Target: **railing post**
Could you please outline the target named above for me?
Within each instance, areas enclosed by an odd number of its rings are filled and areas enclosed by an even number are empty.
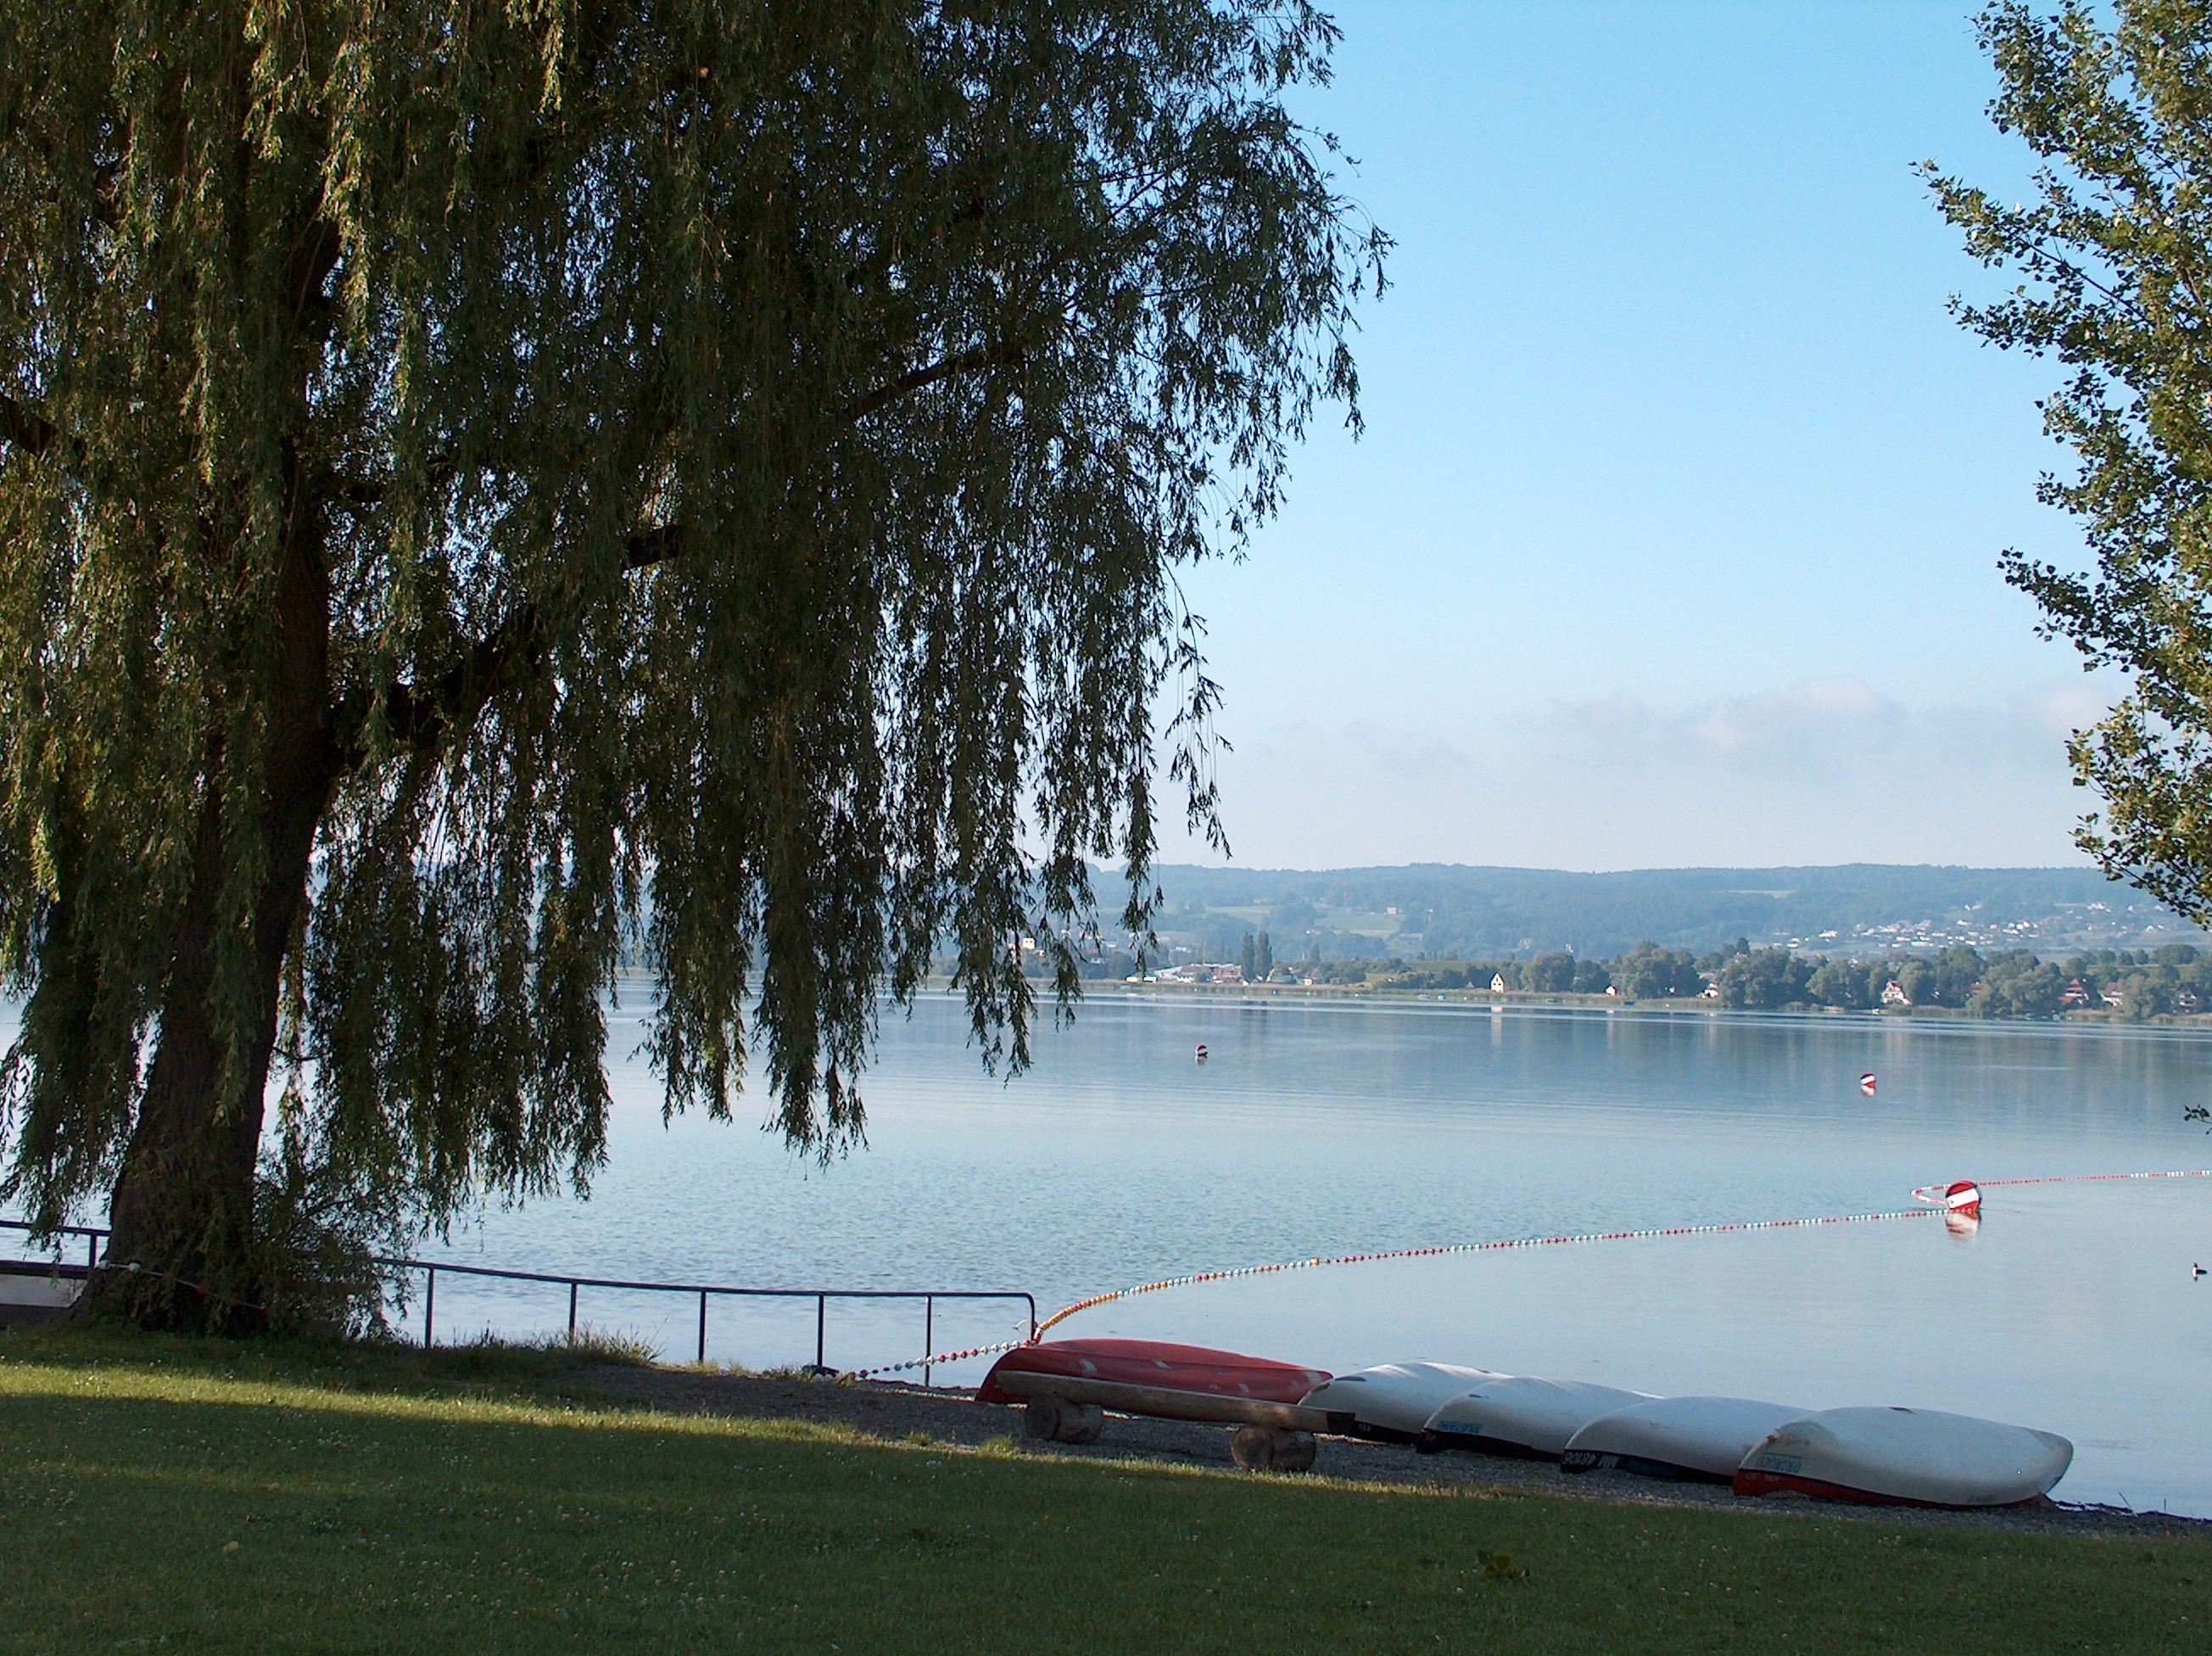
[[[568,1330],[572,1342],[579,1327],[581,1288],[588,1283],[614,1289],[661,1293],[696,1293],[700,1300],[696,1359],[702,1367],[707,1360],[710,1300],[714,1294],[772,1297],[779,1302],[813,1296],[817,1303],[814,1370],[823,1375],[835,1373],[827,1362],[827,1304],[830,1298],[924,1301],[924,1353],[921,1366],[924,1387],[934,1385],[935,1300],[941,1296],[959,1300],[1024,1301],[1030,1341],[1039,1334],[1035,1295],[1022,1290],[1002,1291],[769,1288],[667,1282],[640,1282],[448,1264],[442,1269],[467,1276],[551,1285],[566,1283],[569,1290]],[[435,1296],[439,1263],[412,1257],[377,1255],[376,1263],[398,1272],[424,1271],[422,1344],[427,1352],[435,1348]],[[54,1266],[65,1269],[66,1237],[76,1233],[87,1239],[87,1274],[102,1268],[101,1257],[112,1238],[109,1232],[94,1227],[61,1227],[55,1241]],[[0,1217],[0,1233],[31,1232],[33,1227],[25,1221]]]

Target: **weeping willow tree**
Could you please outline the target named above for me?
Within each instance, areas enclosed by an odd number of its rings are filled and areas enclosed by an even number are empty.
[[[2067,376],[2042,405],[2045,431],[2072,451],[2073,467],[2042,481],[2039,497],[2076,517],[2096,563],[2086,572],[2011,553],[2002,560],[2006,578],[2039,605],[2045,635],[2071,641],[2091,665],[2118,668],[2130,689],[2112,714],[2069,743],[2077,781],[2101,795],[2105,808],[2084,820],[2075,839],[2112,875],[2139,886],[2199,922],[2212,922],[2212,8],[2201,0],[2126,0],[2094,8],[2069,1],[2048,14],[2016,3],[1994,5],[1980,15],[1979,36],[2000,76],[1992,119],[2026,143],[2038,166],[2026,199],[2010,202],[1929,167],[1939,206],[1980,260],[2018,277],[2011,291],[1987,304],[1958,304],[1961,321],[1994,344],[2054,356]]]
[[[1145,924],[1157,809],[1212,812],[1201,760],[1212,697],[1176,569],[1236,548],[1277,505],[1288,449],[1325,404],[1358,415],[1347,334],[1384,247],[1331,181],[1329,143],[1285,112],[1286,94],[1326,79],[1333,25],[1291,0],[0,0],[0,959],[23,1014],[6,1070],[7,1196],[49,1227],[105,1194],[113,1230],[104,1296],[142,1322],[250,1324],[330,1223],[434,1224],[481,1201],[583,1186],[605,1154],[605,998],[627,949],[656,980],[647,1045],[671,1109],[730,1113],[749,1062],[791,1143],[824,1154],[854,1142],[879,985],[909,995],[948,947],[986,1052],[1020,1063],[1034,1008],[1014,940],[1036,936],[1068,995],[1093,917],[1092,859],[1127,863],[1129,925]]]

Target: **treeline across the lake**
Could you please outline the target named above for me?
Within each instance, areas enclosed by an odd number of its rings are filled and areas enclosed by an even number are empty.
[[[1983,1017],[2039,1018],[2078,1011],[2133,1020],[2197,1014],[2212,1007],[2212,954],[2183,943],[2142,950],[2102,950],[2048,961],[2025,949],[1987,953],[1963,945],[1938,953],[1869,959],[1832,959],[1776,947],[1753,947],[1742,939],[1705,955],[1645,943],[1614,959],[1581,959],[1564,950],[1525,959],[1311,961],[1273,971],[1275,980],[1405,994],[1431,991],[1600,996],[1632,1002],[1706,1000],[1730,1008],[1865,1010],[1939,1008]]]
[[[1475,961],[1570,947],[1592,958],[1614,958],[1644,940],[1707,954],[1741,935],[1773,947],[1838,935],[1857,948],[1924,949],[1954,944],[2040,947],[2047,955],[2084,949],[2140,947],[2189,938],[2186,924],[2153,898],[2109,881],[2096,868],[1972,868],[1858,864],[1837,867],[1650,869],[1604,874],[1434,865],[1306,871],[1169,865],[1157,871],[1165,904],[1156,928],[1223,959],[1241,929],[1268,929],[1280,958],[1304,959],[1316,947],[1323,959],[1354,963],[1388,956]]]

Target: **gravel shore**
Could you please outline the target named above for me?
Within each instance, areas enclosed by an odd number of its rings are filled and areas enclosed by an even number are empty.
[[[970,1448],[996,1438],[1011,1438],[1027,1453],[1042,1457],[1157,1462],[1233,1471],[1228,1427],[1109,1414],[1103,1438],[1092,1446],[1042,1442],[1026,1437],[1021,1409],[977,1402],[969,1391],[605,1365],[578,1371],[580,1383],[629,1403],[662,1411],[842,1424],[888,1440],[915,1436]],[[1722,1485],[1656,1482],[1624,1474],[1594,1472],[1569,1477],[1553,1464],[1459,1453],[1419,1455],[1409,1447],[1324,1435],[1312,1475],[1366,1483],[1555,1495],[1650,1507],[1748,1508]],[[1759,1512],[1849,1518],[1883,1523],[1966,1526],[2012,1532],[2212,1537],[2212,1521],[2055,1501],[2027,1507],[1961,1513],[1769,1498],[1756,1502]]]

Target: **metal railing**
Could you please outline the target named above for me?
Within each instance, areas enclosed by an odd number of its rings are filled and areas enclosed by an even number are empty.
[[[436,1279],[441,1273],[567,1287],[569,1290],[568,1332],[574,1336],[581,1288],[697,1295],[698,1301],[697,1361],[705,1361],[710,1301],[715,1298],[815,1300],[817,1308],[815,1372],[833,1373],[826,1365],[826,1312],[830,1300],[920,1300],[925,1309],[924,1355],[933,1350],[935,1306],[938,1301],[1018,1301],[1025,1307],[1027,1329],[1033,1335],[1036,1323],[1035,1296],[1026,1292],[938,1289],[899,1289],[776,1288],[623,1280],[531,1272],[406,1258],[381,1261],[386,1264],[425,1272],[424,1343],[433,1343]],[[929,1367],[925,1365],[923,1384],[929,1384]]]
[[[82,1237],[87,1239],[86,1260],[81,1267],[70,1263],[60,1258],[61,1249],[57,1245],[52,1266],[60,1275],[71,1277],[88,1276],[97,1265],[99,1247],[109,1233],[105,1228],[63,1226],[44,1233],[58,1238]],[[33,1234],[39,1233],[35,1227],[24,1221],[0,1220],[0,1229]],[[6,1263],[46,1263],[24,1260]]]
[[[1028,1292],[937,1289],[780,1288],[627,1280],[516,1270],[399,1257],[379,1257],[377,1263],[388,1268],[424,1272],[423,1342],[426,1349],[434,1344],[436,1287],[440,1274],[565,1287],[568,1289],[568,1333],[572,1339],[576,1332],[581,1289],[697,1295],[698,1306],[696,1361],[706,1361],[710,1301],[715,1298],[815,1300],[817,1308],[814,1373],[833,1373],[826,1365],[827,1309],[830,1300],[920,1300],[924,1307],[924,1356],[933,1352],[935,1307],[938,1302],[1017,1301],[1025,1307],[1027,1331],[1033,1338],[1036,1327],[1036,1301]],[[57,1238],[86,1238],[86,1261],[82,1266],[63,1262],[57,1249],[54,1268],[65,1276],[88,1276],[98,1267],[100,1249],[109,1232],[100,1227],[61,1227],[47,1233]],[[36,1234],[36,1227],[22,1221],[0,1220],[0,1229]],[[924,1363],[923,1385],[930,1384],[930,1366]]]

